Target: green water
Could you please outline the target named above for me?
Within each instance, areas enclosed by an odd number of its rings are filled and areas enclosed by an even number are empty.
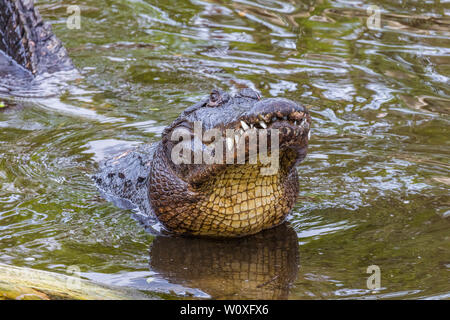
[[[84,278],[159,293],[165,298],[258,298],[266,283],[262,281],[256,290],[244,290],[251,272],[236,271],[233,283],[217,270],[227,265],[242,262],[242,256],[224,255],[220,265],[194,262],[189,255],[202,245],[186,239],[182,244],[186,260],[170,258],[173,239],[159,239],[146,232],[130,213],[102,200],[89,177],[96,170],[98,161],[140,143],[157,142],[163,129],[185,108],[196,102],[216,87],[234,92],[243,87],[254,87],[266,97],[285,97],[309,105],[313,120],[309,155],[299,167],[301,189],[297,205],[288,219],[297,236],[290,248],[298,246],[298,260],[287,258],[283,262],[296,274],[285,281],[283,296],[292,299],[338,298],[450,298],[450,216],[449,177],[450,49],[450,3],[443,1],[325,1],[225,0],[157,1],[153,0],[75,1],[37,1],[39,9],[68,50],[83,78],[60,89],[60,96],[47,99],[17,99],[15,108],[0,112],[0,263],[65,273],[68,266],[78,265]],[[81,9],[81,29],[68,29],[66,6],[77,3]],[[381,30],[368,29],[366,8],[376,4],[381,10]],[[367,271],[369,265],[378,265],[381,272],[381,289],[367,289]],[[152,243],[156,241],[169,260],[155,268]],[[182,271],[200,267],[207,280]],[[260,270],[273,267],[271,261],[259,261]],[[276,266],[271,278],[278,279]]]

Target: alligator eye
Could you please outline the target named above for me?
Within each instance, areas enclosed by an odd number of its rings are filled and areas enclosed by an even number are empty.
[[[230,100],[230,95],[227,93],[219,89],[213,89],[210,95],[209,100],[209,101],[206,106],[209,107],[217,107],[222,105],[226,103]]]
[[[221,104],[223,99],[222,94],[219,90],[213,89],[210,95],[209,101],[207,105],[209,107],[215,107]]]
[[[220,94],[218,90],[214,89],[214,91],[213,89],[210,95],[210,101],[213,102],[217,102],[220,98]]]

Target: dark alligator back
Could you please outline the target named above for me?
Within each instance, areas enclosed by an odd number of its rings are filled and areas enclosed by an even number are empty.
[[[100,171],[92,177],[104,198],[119,207],[125,209],[137,209],[135,217],[146,226],[149,227],[157,221],[150,207],[148,196],[148,176],[155,148],[157,144],[143,144],[139,146],[100,163]]]
[[[51,73],[62,71],[66,71],[74,69],[73,65],[65,49],[53,33],[50,24],[43,22],[39,12],[34,7],[33,0],[0,0],[0,50],[4,52],[13,59],[20,65],[34,74]]]

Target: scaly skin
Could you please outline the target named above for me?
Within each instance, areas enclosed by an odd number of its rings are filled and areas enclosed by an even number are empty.
[[[295,203],[295,199],[298,192],[298,176],[295,170],[270,176],[260,176],[260,165],[232,165],[195,189],[184,184],[173,186],[173,180],[168,181],[166,177],[170,177],[170,170],[164,170],[169,167],[160,167],[161,163],[156,159],[152,167],[149,191],[150,199],[154,207],[159,220],[170,230],[180,233],[208,236],[242,236],[256,233],[264,229],[270,228],[283,222],[287,214]],[[160,190],[169,190],[162,195]]]
[[[177,234],[216,237],[239,237],[254,234],[282,223],[295,203],[298,192],[298,177],[296,167],[306,156],[311,118],[307,109],[290,100],[280,98],[263,100],[254,90],[245,89],[233,97],[222,91],[214,90],[210,97],[187,109],[169,126],[164,130],[161,141],[151,147],[145,146],[137,150],[126,153],[106,162],[99,173],[94,178],[100,188],[107,197],[120,205],[127,204],[134,204],[147,214],[156,216],[167,230]],[[262,175],[260,170],[263,165],[259,160],[256,164],[249,164],[250,152],[247,144],[245,150],[245,164],[237,164],[237,152],[234,153],[234,164],[176,164],[172,159],[172,152],[179,141],[172,141],[172,133],[179,129],[192,134],[194,130],[194,122],[202,121],[203,132],[212,129],[218,129],[224,136],[227,129],[241,130],[237,140],[242,139],[249,131],[242,130],[249,126],[261,133],[264,128],[279,130],[279,148],[274,150],[269,146],[269,153],[279,151],[279,170],[272,175]],[[208,143],[203,141],[203,150]],[[190,149],[196,147],[189,142]],[[226,150],[226,141],[222,149]]]
[[[34,5],[32,0],[0,0],[0,49],[23,67],[28,70],[34,75],[64,71],[73,70],[74,67],[65,49],[53,33],[49,24],[44,22]]]
[[[296,279],[300,262],[298,240],[296,233],[290,226],[285,223],[275,228],[248,237],[235,239],[212,239],[157,236],[150,247],[150,266],[152,271],[156,272],[171,283],[199,289],[207,293],[214,299],[256,299],[260,300],[287,299],[290,288]]]

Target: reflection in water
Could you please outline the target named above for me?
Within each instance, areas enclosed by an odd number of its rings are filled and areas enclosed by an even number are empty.
[[[151,269],[172,283],[200,289],[216,299],[287,299],[289,292],[289,288],[295,280],[298,272],[299,262],[299,250],[297,236],[294,230],[287,223],[273,229],[265,231],[253,236],[239,239],[229,239],[223,240],[176,237],[157,237],[153,242],[150,252],[150,263]]]
[[[13,83],[13,82],[17,85],[22,86],[26,86],[27,82],[31,82],[32,77],[29,73],[22,69],[11,59],[5,55],[0,51],[0,95],[9,94],[11,90],[6,83]]]
[[[72,82],[52,78],[31,84],[9,60],[0,56],[0,101],[9,106],[0,112],[0,262],[64,273],[69,265],[80,265],[83,275],[100,282],[160,292],[171,298],[192,295],[197,298],[205,297],[203,290],[214,297],[255,297],[271,286],[278,287],[278,296],[286,295],[294,274],[294,263],[282,263],[273,273],[283,275],[254,292],[242,288],[246,281],[232,282],[230,272],[205,272],[231,266],[232,261],[250,261],[250,252],[262,257],[261,246],[247,244],[247,256],[234,257],[244,250],[229,246],[225,252],[214,247],[214,241],[157,238],[152,249],[152,267],[159,275],[149,271],[148,245],[154,239],[126,212],[102,200],[89,176],[96,172],[99,158],[117,155],[122,147],[158,141],[161,131],[187,107],[197,102],[215,87],[234,92],[243,87],[256,88],[265,97],[284,97],[309,105],[314,120],[309,155],[299,168],[301,191],[289,221],[298,233],[302,261],[300,272],[289,291],[289,299],[324,298],[449,298],[450,290],[448,278],[450,268],[448,180],[450,92],[450,12],[446,1],[250,0],[109,1],[107,5],[100,1],[84,0],[82,29],[69,31],[66,25],[68,0],[38,0],[39,9],[68,50],[84,79]],[[367,266],[377,264],[382,270],[382,291],[375,294],[366,288]],[[367,28],[367,8],[373,4],[381,8],[381,31]],[[9,95],[24,97],[53,96],[52,99],[13,99]],[[276,252],[273,241],[268,241],[267,252]],[[238,241],[244,248],[250,239]],[[296,239],[292,244],[281,248],[296,248]]]

